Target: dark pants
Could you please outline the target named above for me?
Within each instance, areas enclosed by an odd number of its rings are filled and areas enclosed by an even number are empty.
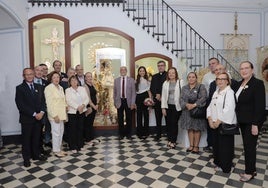
[[[93,109],[92,113],[90,114],[86,117],[85,116],[84,129],[84,138],[86,142],[88,142],[94,139],[94,129],[93,125],[96,113],[96,110]]]
[[[72,150],[80,150],[83,146],[84,144],[83,139],[84,121],[85,114],[84,113],[80,114],[78,112],[75,114],[68,114],[68,120],[69,118],[68,125],[68,132],[69,134],[68,139],[69,149]]]
[[[213,148],[213,141],[214,143],[213,138],[214,138],[213,134],[215,134],[214,131],[214,129],[210,128],[209,124],[207,122],[207,146],[210,147],[212,146]]]
[[[45,125],[44,138],[44,143],[46,144],[50,142],[51,142],[52,137],[51,132],[51,126],[47,116],[47,113],[45,113],[42,122],[43,120],[44,127]]]
[[[121,99],[121,104],[120,108],[117,109],[118,120],[119,128],[119,135],[122,136],[131,136],[132,119],[132,112],[130,108],[129,108],[127,104],[127,100],[125,99]],[[124,112],[126,117],[126,125],[124,125]]]
[[[23,123],[21,124],[22,138],[22,154],[24,161],[29,161],[31,157],[36,158],[40,155],[40,143],[41,123],[40,121],[36,121],[33,123]]]
[[[162,118],[163,116],[161,106],[161,102],[157,101],[155,103],[154,109],[155,113],[156,125],[157,137],[161,137],[162,129]],[[167,122],[167,118],[165,117],[166,122]]]
[[[149,134],[149,116],[148,107],[144,105],[144,100],[149,97],[147,90],[146,92],[139,94],[136,95],[136,100],[137,112],[136,110],[137,118],[137,134],[139,137],[144,136],[148,136]]]
[[[252,125],[250,124],[240,124],[241,131],[243,142],[244,151],[245,161],[245,173],[248,174],[253,174],[255,171],[256,173],[256,147],[257,143],[258,135],[254,136],[253,134],[252,136],[251,129]]]
[[[168,141],[173,142],[171,143],[176,143],[177,139],[178,131],[178,124],[179,118],[181,114],[181,111],[177,111],[175,105],[170,105],[169,103],[168,108],[169,109],[166,109],[167,116],[166,121],[167,119],[166,125],[167,129],[167,133]]]
[[[214,163],[222,169],[224,173],[229,173],[231,170],[233,163],[232,163],[234,151],[234,135],[221,135],[219,132],[218,128],[213,131],[214,136],[213,143],[213,147]]]

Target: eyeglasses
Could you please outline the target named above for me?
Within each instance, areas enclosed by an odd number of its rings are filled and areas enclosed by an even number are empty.
[[[226,78],[216,78],[216,81],[229,80]]]

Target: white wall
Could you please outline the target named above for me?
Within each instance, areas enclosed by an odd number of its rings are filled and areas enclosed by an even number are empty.
[[[21,83],[22,79],[22,69],[27,66],[29,66],[28,59],[28,31],[27,33],[28,27],[27,10],[26,8],[27,4],[26,0],[21,1],[13,0],[0,0],[0,6],[4,8],[18,24],[19,28],[3,30],[0,30],[0,63],[1,67],[0,82],[0,123],[2,135],[13,135],[20,134],[20,124],[18,123],[19,117],[18,111],[15,104],[15,86]]]

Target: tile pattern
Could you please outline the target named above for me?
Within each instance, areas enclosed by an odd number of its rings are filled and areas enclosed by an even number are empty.
[[[177,187],[186,187],[190,188],[201,187],[210,187],[214,188],[227,187],[235,187],[239,188],[246,187],[268,187],[268,134],[264,133],[259,139],[257,154],[257,170],[258,174],[255,179],[247,183],[239,182],[239,173],[242,173],[244,168],[244,158],[242,155],[243,150],[241,146],[235,148],[235,156],[234,163],[236,164],[231,174],[225,174],[221,172],[215,172],[212,167],[210,158],[208,153],[201,151],[199,155],[186,153],[185,148],[179,147],[170,150],[166,148],[166,140],[162,137],[160,141],[156,143],[151,136],[145,140],[141,140],[136,137],[132,140],[123,139],[119,141],[116,136],[100,137],[101,143],[94,146],[87,146],[87,150],[74,154],[70,154],[66,157],[62,158],[58,158],[54,156],[49,157],[46,162],[32,161],[31,168],[24,168],[21,156],[21,146],[12,144],[6,145],[0,151],[0,187],[38,187],[42,188],[51,187],[100,187],[104,188],[108,187],[117,188],[124,187],[139,188],[148,187],[152,188]]]

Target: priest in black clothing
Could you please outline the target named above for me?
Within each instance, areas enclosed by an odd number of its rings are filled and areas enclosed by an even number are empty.
[[[167,72],[165,71],[166,69],[166,63],[163,61],[161,60],[157,62],[158,70],[159,72],[153,75],[152,78],[151,83],[150,90],[152,94],[153,99],[155,103],[154,109],[155,113],[156,123],[156,128],[157,134],[155,138],[157,141],[161,138],[162,126],[162,117],[163,117],[162,113],[161,104],[161,100],[162,86],[164,82],[166,79]]]

